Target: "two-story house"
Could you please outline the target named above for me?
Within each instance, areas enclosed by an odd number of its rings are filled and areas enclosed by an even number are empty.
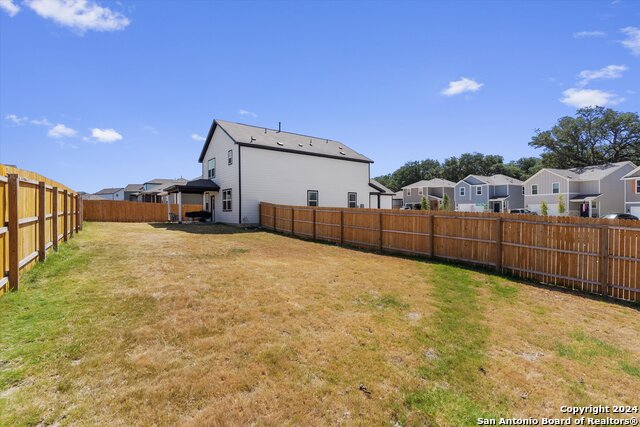
[[[420,204],[424,196],[430,204],[431,209],[439,209],[442,203],[444,196],[448,196],[450,209],[453,209],[454,201],[454,191],[455,183],[444,179],[437,178],[429,180],[422,180],[402,187],[403,199],[403,204]]]
[[[640,218],[640,166],[627,174],[622,178],[624,185],[624,195],[625,199],[624,212],[632,214]]]
[[[469,175],[455,185],[455,207],[456,211],[477,211],[508,212],[514,209],[520,209],[524,207],[523,182],[514,178],[504,175],[498,174],[491,176]]]
[[[124,200],[124,188],[105,188],[93,194],[101,199],[105,200],[109,200],[120,201]]]
[[[573,216],[592,217],[598,217],[613,213],[624,212],[625,203],[624,192],[624,183],[621,179],[636,167],[633,163],[627,161],[622,162],[568,169],[554,169],[546,168],[541,170],[525,181],[525,208],[540,214],[543,200],[547,205],[549,215],[558,215],[560,211],[560,205],[564,206],[565,214]]]
[[[338,141],[214,119],[198,160],[202,165],[202,178],[183,185],[174,186],[167,189],[168,193],[179,192],[200,193],[204,209],[212,211],[213,221],[234,224],[259,224],[259,204],[263,201],[277,204],[360,208],[369,208],[372,200],[379,201],[373,192],[390,193],[379,200],[381,204],[390,204],[392,195],[387,189],[377,190],[370,180],[370,165],[373,161]]]

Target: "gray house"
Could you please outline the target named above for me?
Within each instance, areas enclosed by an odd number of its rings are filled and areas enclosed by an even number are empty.
[[[525,182],[525,207],[534,212],[540,212],[543,200],[547,205],[549,215],[559,215],[560,205],[564,205],[564,211],[570,216],[597,217],[613,213],[624,212],[625,205],[623,177],[630,173],[636,166],[630,162],[620,162],[608,164],[568,169],[542,169]]]
[[[139,193],[143,188],[143,184],[128,184],[124,189],[124,200],[127,201],[137,201],[137,196]]]
[[[120,200],[120,201],[124,200],[124,188],[105,188],[93,194],[101,199],[108,200]]]
[[[402,187],[403,199],[403,204],[414,204],[421,203],[422,197],[426,197],[431,205],[431,209],[439,209],[445,195],[448,197],[451,210],[453,207],[455,183],[444,179],[435,178],[430,180],[422,180],[412,184]]]
[[[623,177],[624,186],[625,206],[624,212],[630,213],[639,217],[640,217],[640,166]]]
[[[523,182],[514,178],[499,174],[491,176],[469,175],[455,185],[455,207],[456,211],[477,211],[508,212],[514,209],[520,209],[524,207]]]

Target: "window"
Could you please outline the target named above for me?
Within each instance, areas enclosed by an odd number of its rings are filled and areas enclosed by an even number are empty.
[[[522,190],[522,194],[525,195],[525,188],[523,185]]]
[[[223,211],[227,212],[232,210],[232,190],[230,189],[223,190],[222,198],[223,196],[222,203],[222,207]]]
[[[233,152],[234,151],[230,150],[228,152],[228,165],[232,165],[233,163]]]
[[[307,193],[307,206],[318,206],[318,191],[316,190],[308,190]]]
[[[560,184],[558,182],[554,182],[553,184],[552,182],[552,193],[554,194],[558,194],[560,191]]]
[[[351,208],[357,208],[357,193],[355,192],[348,192],[348,207]]]
[[[639,179],[637,180],[636,181],[636,193],[640,194],[640,179]]]
[[[215,178],[216,176],[216,160],[217,159],[213,158],[208,161],[208,178],[211,179]]]
[[[476,195],[482,195],[483,192],[482,187],[483,186],[477,186],[476,189]]]
[[[411,188],[410,188],[408,189],[407,190],[407,196],[411,196]]]
[[[463,197],[465,196],[466,189],[464,188],[466,187],[460,187],[459,190],[459,195]]]
[[[533,184],[531,187],[531,194],[533,195],[537,195],[538,193],[538,186],[537,184]]]

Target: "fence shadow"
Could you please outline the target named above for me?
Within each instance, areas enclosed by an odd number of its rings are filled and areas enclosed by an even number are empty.
[[[164,229],[168,231],[182,232],[186,233],[197,234],[224,235],[237,234],[241,234],[255,232],[255,229],[248,229],[222,224],[200,223],[150,223],[151,226],[158,229]]]

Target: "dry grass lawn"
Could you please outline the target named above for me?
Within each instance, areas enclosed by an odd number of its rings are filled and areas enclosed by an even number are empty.
[[[561,416],[560,405],[640,404],[640,312],[638,308],[514,282],[487,273],[416,260],[368,253],[288,238],[265,232],[241,232],[224,226],[92,223],[56,255],[26,274],[20,291],[0,298],[0,425],[470,425],[479,416]]]

